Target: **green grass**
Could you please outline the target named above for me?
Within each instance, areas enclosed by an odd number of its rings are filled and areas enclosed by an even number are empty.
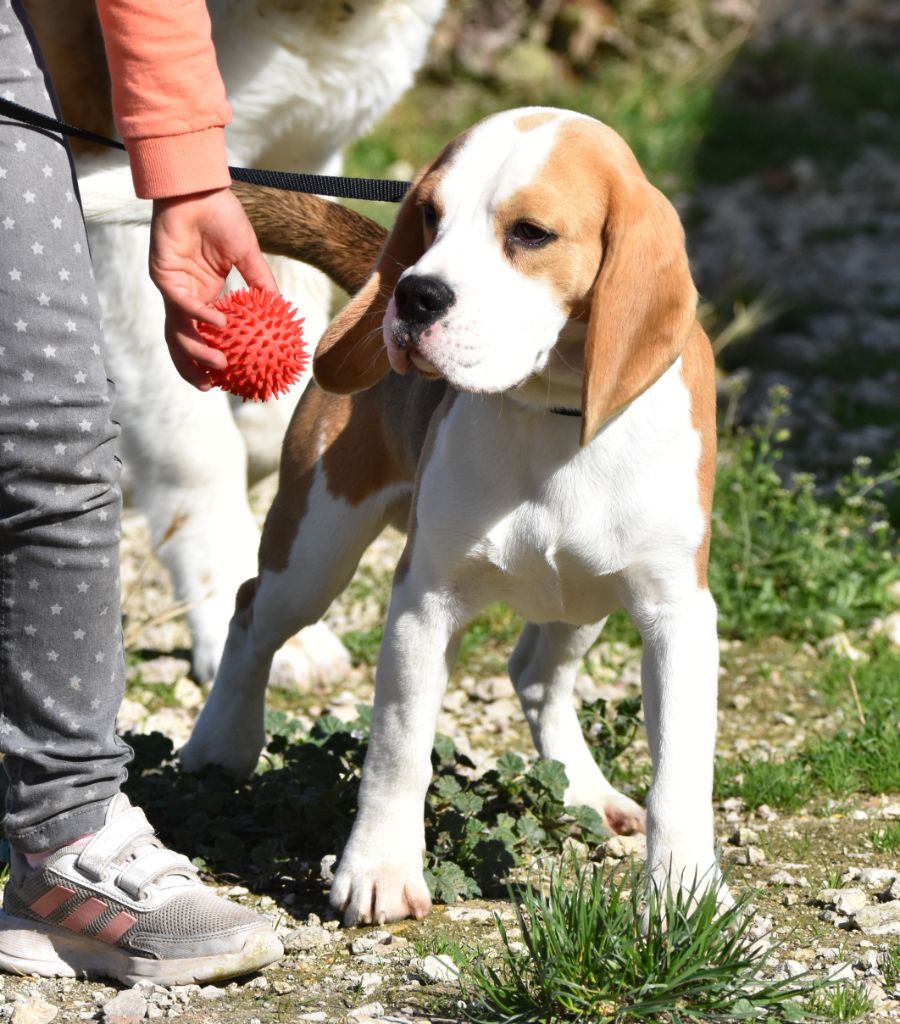
[[[696,886],[692,892],[660,895],[646,887],[636,868],[618,880],[604,867],[572,865],[567,870],[552,872],[546,884],[534,883],[515,893],[517,924],[522,937],[514,942],[501,921],[496,921],[502,944],[499,960],[485,958],[474,962],[464,974],[471,1019],[483,1023],[558,1024],[569,1021],[597,1024],[649,1021],[722,1021],[751,1019],[761,1014],[768,1020],[797,1019],[800,1012],[794,998],[810,991],[805,979],[778,982],[762,980],[759,973],[766,951],[747,940],[751,917],[743,904],[730,910],[717,907],[717,890]]]
[[[900,578],[897,538],[880,487],[900,474],[900,466],[875,477],[861,459],[828,496],[820,493],[812,476],[798,474],[786,483],[778,476],[783,447],[790,435],[780,424],[787,410],[785,389],[775,388],[763,420],[749,428],[722,432],[713,514],[710,585],[718,605],[720,635],[745,639],[775,635],[794,640],[817,640],[843,630],[864,628],[876,616],[892,611],[896,604],[887,591],[890,584]]]
[[[843,1022],[858,1020],[872,1009],[872,1003],[860,987],[850,982],[822,989],[810,1001],[810,1009],[814,1017]]]
[[[757,761],[722,759],[717,760],[714,791],[719,799],[738,795],[751,807],[767,804],[783,810],[794,811],[812,799],[825,797],[844,798],[855,793],[879,794],[900,792],[900,730],[896,727],[900,713],[900,693],[896,684],[900,674],[900,653],[881,645],[874,645],[868,661],[855,664],[843,658],[833,657],[822,662],[820,685],[828,703],[844,706],[846,725],[833,735],[808,741],[787,760]],[[889,827],[880,841],[888,845],[900,830]]]
[[[878,852],[894,852],[900,850],[900,822],[890,824],[884,828],[872,832],[870,836],[873,848]]]
[[[877,111],[894,117],[900,110],[900,75],[888,64],[799,41],[783,41],[769,48],[747,48],[707,109],[702,145],[697,150],[694,171],[698,180],[725,182],[785,166],[798,157],[813,158],[826,167],[838,167],[868,142],[897,147],[900,135],[888,125],[875,124],[864,115]],[[803,95],[802,107],[784,100],[797,92]]]

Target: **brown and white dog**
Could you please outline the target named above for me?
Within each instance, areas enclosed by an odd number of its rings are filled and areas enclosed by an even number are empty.
[[[337,871],[330,899],[349,924],[425,915],[431,903],[423,877],[423,810],[436,717],[465,624],[488,602],[503,600],[528,620],[508,665],[539,753],[564,763],[569,780],[566,802],[594,806],[617,833],[644,829],[644,811],[606,781],[583,740],[572,699],[576,669],[611,610],[627,608],[643,637],[642,685],[653,772],[647,815],[649,861],[655,880],[716,879],[711,798],[718,660],[715,605],[707,587],[711,495],[715,462],[715,390],[711,347],[696,318],[696,299],[678,217],[669,202],[648,182],[626,144],[609,128],[578,113],[531,107],[490,117],[456,139],[416,180],[379,254],[380,232],[343,209],[312,212],[311,201],[279,196],[271,210],[251,195],[247,203],[264,245],[293,246],[359,291],[328,329],[315,356],[316,387],[303,396],[288,432],[277,497],[264,527],[257,577],[241,589],[219,675],[181,760],[188,769],[215,762],[239,773],[251,771],[264,741],[263,706],[270,661],[287,636],[319,617],[349,580],[364,549],[387,522],[409,526],[406,548],[397,568],[376,678],[375,707],[356,820]],[[371,257],[375,268],[364,282],[362,264]]]
[[[194,675],[203,681],[213,678],[224,644],[236,587],[255,571],[259,534],[247,497],[247,483],[276,470],[284,433],[303,385],[279,401],[243,404],[218,391],[201,394],[181,380],[172,366],[163,339],[163,304],[146,271],[148,227],[119,225],[112,216],[89,224],[90,244],[104,319],[108,371],[117,386],[114,415],[122,423],[122,448],[130,494],[149,522],[154,546],[172,575],[178,602],[184,604],[192,638]],[[217,55],[234,114],[225,136],[233,165],[339,174],[343,147],[370,129],[411,84],[446,0],[208,0]],[[109,136],[114,130],[104,53],[93,0],[25,0],[68,120]],[[284,684],[341,677],[350,666],[344,648],[322,623],[281,651],[273,675]],[[279,286],[305,319],[305,338],[313,345],[330,318],[330,286],[320,273],[295,261],[275,260],[271,263]],[[99,191],[114,196],[113,180],[125,195],[133,194],[123,155],[75,143],[83,196]]]

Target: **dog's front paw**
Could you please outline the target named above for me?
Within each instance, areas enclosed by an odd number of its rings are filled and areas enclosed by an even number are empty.
[[[342,914],[344,925],[378,924],[410,917],[421,919],[431,910],[431,897],[423,876],[421,856],[413,859],[389,858],[356,854],[348,846],[343,855],[331,890],[330,901],[333,908]]]

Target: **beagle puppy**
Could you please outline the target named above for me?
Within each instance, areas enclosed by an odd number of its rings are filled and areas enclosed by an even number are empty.
[[[653,774],[647,809],[648,861],[655,882],[718,884],[711,803],[718,664],[715,604],[706,584],[716,440],[714,370],[710,345],[696,318],[696,298],[678,217],[617,133],[586,115],[531,107],[492,116],[460,136],[419,174],[366,280],[359,266],[378,249],[370,229],[361,235],[354,267],[344,269],[344,283],[360,289],[326,331],[315,358],[316,387],[301,399],[284,446],[279,490],[264,529],[257,576],[240,590],[220,673],[181,760],[186,769],[217,762],[236,772],[252,771],[264,741],[263,710],[269,663],[281,643],[300,627],[316,621],[351,577],[363,551],[388,521],[408,527],[408,540],[396,572],[376,677],[374,711],[355,824],[340,860],[330,897],[348,925],[424,916],[431,904],[423,873],[423,800],[432,775],[430,756],[438,711],[465,625],[486,603],[503,600],[527,620],[508,667],[540,755],[563,762],[569,779],[566,803],[592,805],[615,833],[645,829],[644,811],[605,779],[583,739],[572,700],[576,671],[610,611],[627,608],[643,638],[642,687]],[[276,220],[287,238],[302,228],[283,209],[268,221],[248,205],[265,243]]]

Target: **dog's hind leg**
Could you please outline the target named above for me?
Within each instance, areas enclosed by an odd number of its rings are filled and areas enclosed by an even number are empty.
[[[557,622],[540,625],[526,623],[507,666],[540,756],[564,763],[569,783],[565,798],[569,806],[588,805],[600,813],[611,831],[626,834],[645,831],[645,814],[642,808],[610,784],[596,763],[585,741],[574,705],[574,688],[577,670],[582,658],[599,634],[602,623],[586,626],[575,626]]]
[[[367,546],[389,522],[404,522],[412,490],[411,474],[383,472],[375,479],[370,470],[380,451],[377,431],[365,416],[347,418],[348,399],[327,396],[312,386],[300,403],[283,451],[279,490],[266,519],[260,546],[258,575],[240,587],[219,673],[190,739],[179,754],[183,768],[195,771],[209,764],[219,764],[238,777],[253,771],[265,741],[264,720],[266,687],[275,656],[289,659],[303,654],[282,645],[300,629],[318,622],[336,597],[349,582]],[[338,458],[343,481],[336,478]]]

